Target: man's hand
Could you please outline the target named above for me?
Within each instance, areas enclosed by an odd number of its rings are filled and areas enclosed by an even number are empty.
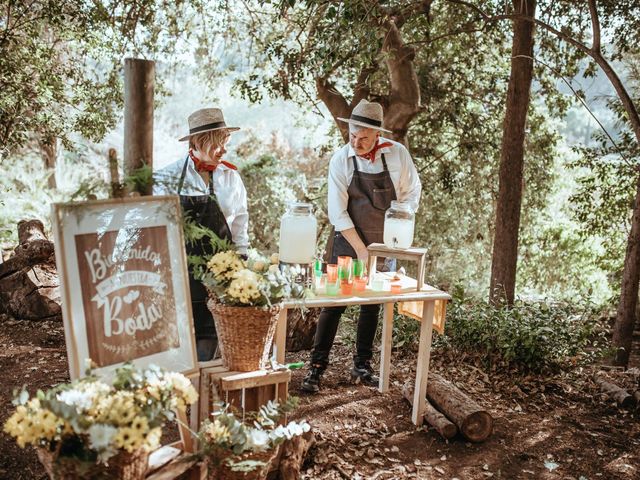
[[[369,256],[367,248],[363,248],[365,249],[357,250],[356,249],[357,258],[366,262],[368,260],[368,256]]]
[[[351,228],[340,232],[343,236],[349,243],[355,251],[358,259],[366,260],[368,257],[368,251],[366,246],[358,234],[355,228]]]

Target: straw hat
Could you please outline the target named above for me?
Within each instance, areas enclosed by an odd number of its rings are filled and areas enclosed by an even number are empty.
[[[201,133],[216,130],[225,129],[230,132],[239,130],[239,127],[227,127],[222,112],[219,108],[204,108],[193,112],[188,118],[189,130],[189,134],[179,139],[179,141],[183,141],[187,140],[192,136]]]
[[[347,123],[364,127],[371,128],[390,133],[392,132],[381,127],[383,119],[383,108],[379,103],[369,102],[363,98],[353,110],[349,119],[339,117],[336,119]]]

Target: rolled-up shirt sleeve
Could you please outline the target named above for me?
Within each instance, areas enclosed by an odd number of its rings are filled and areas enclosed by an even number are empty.
[[[172,164],[153,173],[153,195],[159,196],[160,195],[173,195],[177,194],[177,185],[180,179],[175,176],[181,172],[176,172],[176,167]]]
[[[348,195],[347,191],[348,187],[347,177],[344,166],[345,158],[339,152],[332,157],[329,167],[328,180],[328,215],[330,223],[334,226],[336,231],[343,231],[354,227],[354,224],[347,211],[348,201]]]
[[[417,211],[420,200],[422,187],[418,172],[408,151],[404,146],[401,146],[400,157],[402,167],[398,191],[397,194],[399,201],[408,202],[414,211]]]
[[[240,254],[246,254],[249,244],[248,226],[249,220],[247,201],[247,192],[240,176],[237,172],[233,172],[234,182],[235,200],[232,205],[233,211],[228,213],[234,218],[229,226],[233,242],[236,246]]]

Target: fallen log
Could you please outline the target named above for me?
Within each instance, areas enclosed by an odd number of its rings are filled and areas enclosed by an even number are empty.
[[[492,434],[493,420],[490,414],[472,399],[462,392],[450,382],[436,374],[430,373],[427,385],[427,397],[437,409],[444,413],[449,419],[455,423],[464,437],[473,442],[482,442]]]
[[[624,408],[631,408],[635,406],[637,402],[636,398],[628,392],[617,385],[606,380],[600,376],[595,376],[595,382],[600,388],[602,392],[612,399],[615,400],[618,406]]]
[[[457,426],[448,419],[440,412],[426,399],[424,419],[444,438],[448,440],[452,438],[457,434],[458,430]],[[403,395],[413,406],[414,385],[410,382],[408,382],[403,385],[402,390]]]

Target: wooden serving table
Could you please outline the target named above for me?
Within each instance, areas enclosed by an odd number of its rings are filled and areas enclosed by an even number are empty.
[[[412,418],[414,424],[419,425],[423,423],[432,338],[435,304],[439,300],[447,301],[451,299],[450,295],[425,284],[420,291],[416,291],[416,280],[402,275],[400,282],[395,280],[394,284],[400,283],[402,287],[401,292],[392,294],[388,291],[372,291],[369,286],[364,292],[356,292],[352,295],[329,296],[321,294],[312,299],[286,301],[280,313],[277,325],[274,344],[277,362],[285,363],[286,334],[287,330],[287,310],[304,306],[309,308],[377,304],[383,304],[382,343],[381,347],[379,392],[386,392],[389,388],[390,358],[391,354],[394,304],[398,302],[422,302],[422,316],[416,372]]]

